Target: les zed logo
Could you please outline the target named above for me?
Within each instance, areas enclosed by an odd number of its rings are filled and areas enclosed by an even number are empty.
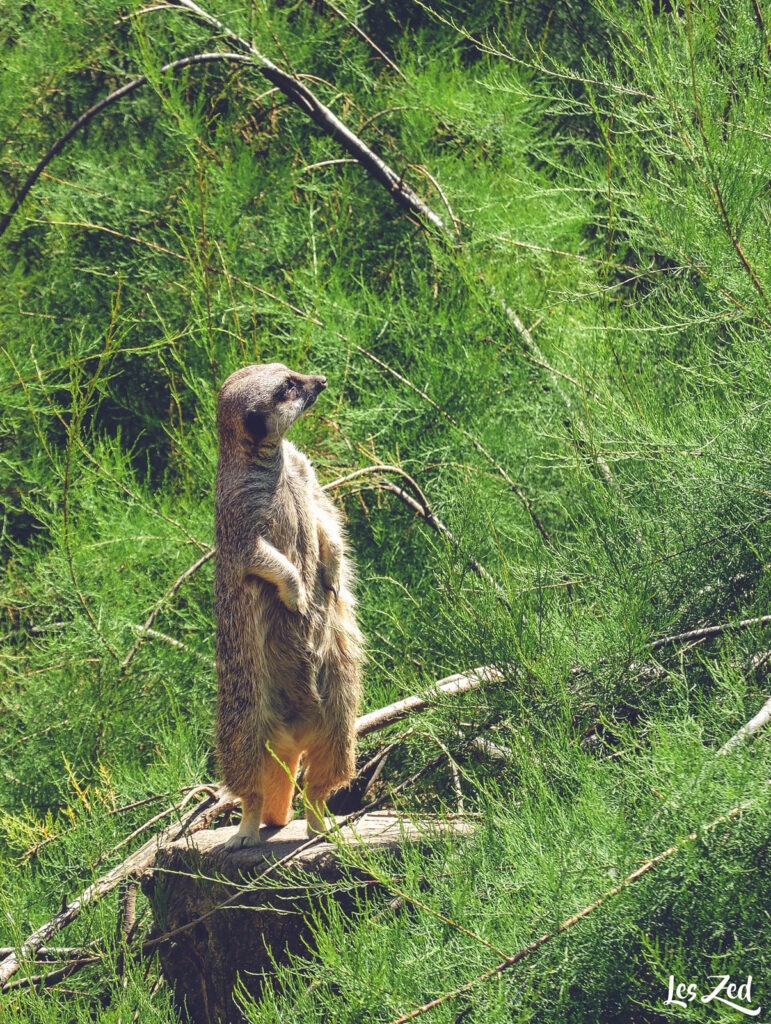
[[[718,984],[708,993],[700,997],[700,1001],[705,1004],[714,1001],[720,1002],[745,1015],[755,1017],[760,1013],[761,1007],[751,1008],[752,994],[751,995],[752,976],[748,975],[746,982],[738,986],[731,982],[730,975],[716,976],[709,976],[718,980]],[[669,978],[668,995],[664,1005],[673,1004],[686,1008],[688,1002],[692,1002],[698,995],[697,986],[693,983],[687,985],[683,983],[675,984],[675,977],[671,974]],[[748,1005],[741,1005],[733,1000],[737,1000]]]

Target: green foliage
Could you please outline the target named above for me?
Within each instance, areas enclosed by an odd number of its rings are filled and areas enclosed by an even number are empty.
[[[7,0],[0,29],[0,209],[7,209],[37,159],[93,102],[142,73],[149,83],[101,112],[46,168],[0,242],[2,337],[0,344],[0,478],[3,638],[0,654],[0,943],[16,944],[124,854],[109,851],[187,785],[217,778],[210,745],[214,695],[211,560],[165,596],[212,542],[216,386],[240,364],[277,359],[331,380],[326,397],[294,433],[326,482],[375,463],[402,466],[458,540],[456,549],[367,474],[335,490],[358,561],[362,624],[368,641],[365,711],[381,706],[467,666],[497,665],[507,682],[437,704],[388,757],[387,782],[397,783],[446,750],[457,764],[466,809],[480,813],[474,839],[406,856],[405,866],[374,865],[382,879],[467,931],[410,903],[395,917],[366,904],[347,922],[330,906],[315,924],[320,959],[300,958],[281,972],[279,990],[244,1008],[250,1021],[388,1021],[486,971],[501,958],[472,934],[510,955],[593,902],[648,858],[682,841],[682,850],[502,976],[432,1010],[425,1020],[719,1021],[717,1005],[664,1006],[669,976],[706,987],[710,974],[754,975],[754,1005],[768,1006],[768,741],[761,737],[721,758],[715,752],[768,698],[767,668],[751,660],[770,645],[762,625],[649,652],[653,638],[767,613],[771,483],[768,331],[771,326],[769,49],[756,4],[594,1],[590,4],[364,4],[338,0],[346,22],[324,3],[213,5],[210,11],[281,65],[303,74],[319,97],[409,181],[448,225],[457,218],[462,246],[422,231],[356,163],[337,163],[344,153],[248,64],[216,62],[160,76],[167,61],[230,46],[182,11],[111,2],[25,4]],[[105,958],[51,991],[5,995],[14,1018],[49,1022],[177,1019],[156,963],[120,956],[114,894],[62,933],[67,946],[98,940]],[[454,779],[445,759],[396,801],[407,813],[456,809]],[[493,574],[509,605],[469,568],[469,555]],[[155,630],[124,666],[141,626],[156,607]],[[402,78],[349,25],[353,21],[394,58]],[[473,745],[480,734],[508,751],[502,764]],[[547,543],[505,476],[525,495],[550,538]],[[700,829],[743,803],[752,805],[739,819]],[[398,732],[362,741],[363,759]],[[165,800],[116,813],[118,807],[161,793]],[[412,383],[413,388],[362,354],[364,348]]]

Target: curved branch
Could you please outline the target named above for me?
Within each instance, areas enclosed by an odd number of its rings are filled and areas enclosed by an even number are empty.
[[[411,187],[405,183],[403,174],[398,174],[379,156],[356,135],[296,77],[282,70],[253,46],[191,0],[174,0],[174,6],[187,11],[195,17],[224,35],[232,45],[252,56],[260,73],[286,95],[290,101],[299,107],[329,136],[361,164],[363,168],[391,194],[397,203],[420,220],[433,226],[443,237],[447,237],[444,223],[423,201]]]
[[[78,131],[83,128],[99,113],[112,103],[135,91],[149,80],[147,75],[142,75],[109,94],[86,111],[74,121],[66,133],[56,140],[30,174],[17,194],[10,208],[0,220],[0,237],[4,234],[11,220],[46,167]],[[250,57],[241,53],[202,53],[183,58],[165,65],[160,70],[160,74],[198,64],[222,60],[227,60],[250,63]]]

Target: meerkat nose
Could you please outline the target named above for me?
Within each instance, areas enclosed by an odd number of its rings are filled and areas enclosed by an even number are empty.
[[[320,376],[316,378],[319,388],[323,390],[327,387],[327,380],[325,376]]]

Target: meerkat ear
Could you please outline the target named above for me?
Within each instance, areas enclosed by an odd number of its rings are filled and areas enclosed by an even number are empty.
[[[255,411],[245,413],[243,420],[243,424],[246,431],[250,436],[253,442],[257,444],[264,440],[268,433],[266,422],[264,415]]]

